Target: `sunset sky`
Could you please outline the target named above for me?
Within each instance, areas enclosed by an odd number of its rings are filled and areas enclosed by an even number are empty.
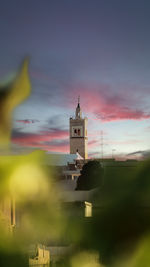
[[[146,156],[150,154],[150,1],[140,0],[25,0],[1,0],[0,7],[0,80],[8,80],[14,75],[24,56],[30,55],[30,63],[29,70],[32,87],[32,93],[29,99],[17,108],[13,117],[12,143],[22,147],[38,148],[54,152],[69,153],[69,117],[73,116],[76,108],[78,95],[80,95],[80,101],[83,115],[88,117],[88,133],[89,139],[88,148],[90,157],[101,157],[101,134],[103,130],[103,143],[104,157],[112,155],[126,157],[133,156],[137,157],[142,155]]]

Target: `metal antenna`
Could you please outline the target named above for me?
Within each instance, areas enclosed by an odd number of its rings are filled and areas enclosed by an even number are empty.
[[[114,153],[116,150],[117,149],[112,149],[112,159],[114,159]]]
[[[101,140],[101,145],[100,143],[101,147],[101,157],[103,161],[103,144],[104,146],[103,141],[103,131],[100,132]]]

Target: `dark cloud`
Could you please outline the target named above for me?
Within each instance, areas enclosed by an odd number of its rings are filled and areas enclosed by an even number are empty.
[[[66,140],[59,140],[47,141],[43,142],[43,145],[52,146],[56,146],[60,147],[65,145],[69,145],[69,140],[68,139]]]
[[[68,150],[69,144],[69,136],[68,131],[59,129],[60,128],[52,128],[46,131],[39,131],[38,133],[34,133],[24,132],[19,129],[13,129],[12,134],[12,143],[17,144],[21,146],[32,147],[37,147],[45,150],[59,152],[65,152]]]
[[[50,129],[57,129],[55,128],[59,129],[58,128],[62,130],[62,129],[66,130],[65,126],[64,125],[64,113],[63,115],[59,114],[60,115],[56,115],[52,117],[47,120],[47,127]],[[67,121],[68,123],[68,120]]]
[[[21,127],[19,128],[12,129],[12,135],[11,133],[12,138],[13,138],[21,137],[22,135],[22,137],[27,136],[31,133],[26,133],[22,131],[24,129]]]
[[[127,154],[127,156],[139,156],[143,158],[149,158],[150,156],[150,150],[140,150]]]

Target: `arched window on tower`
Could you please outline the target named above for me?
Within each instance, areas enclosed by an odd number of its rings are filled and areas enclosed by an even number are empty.
[[[74,135],[77,135],[77,129],[74,129]]]

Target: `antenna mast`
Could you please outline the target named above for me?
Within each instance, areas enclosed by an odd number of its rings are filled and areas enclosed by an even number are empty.
[[[103,161],[103,144],[104,146],[103,140],[104,142],[103,137],[103,131],[100,132],[101,140],[101,144],[100,142],[101,148],[101,157]]]

